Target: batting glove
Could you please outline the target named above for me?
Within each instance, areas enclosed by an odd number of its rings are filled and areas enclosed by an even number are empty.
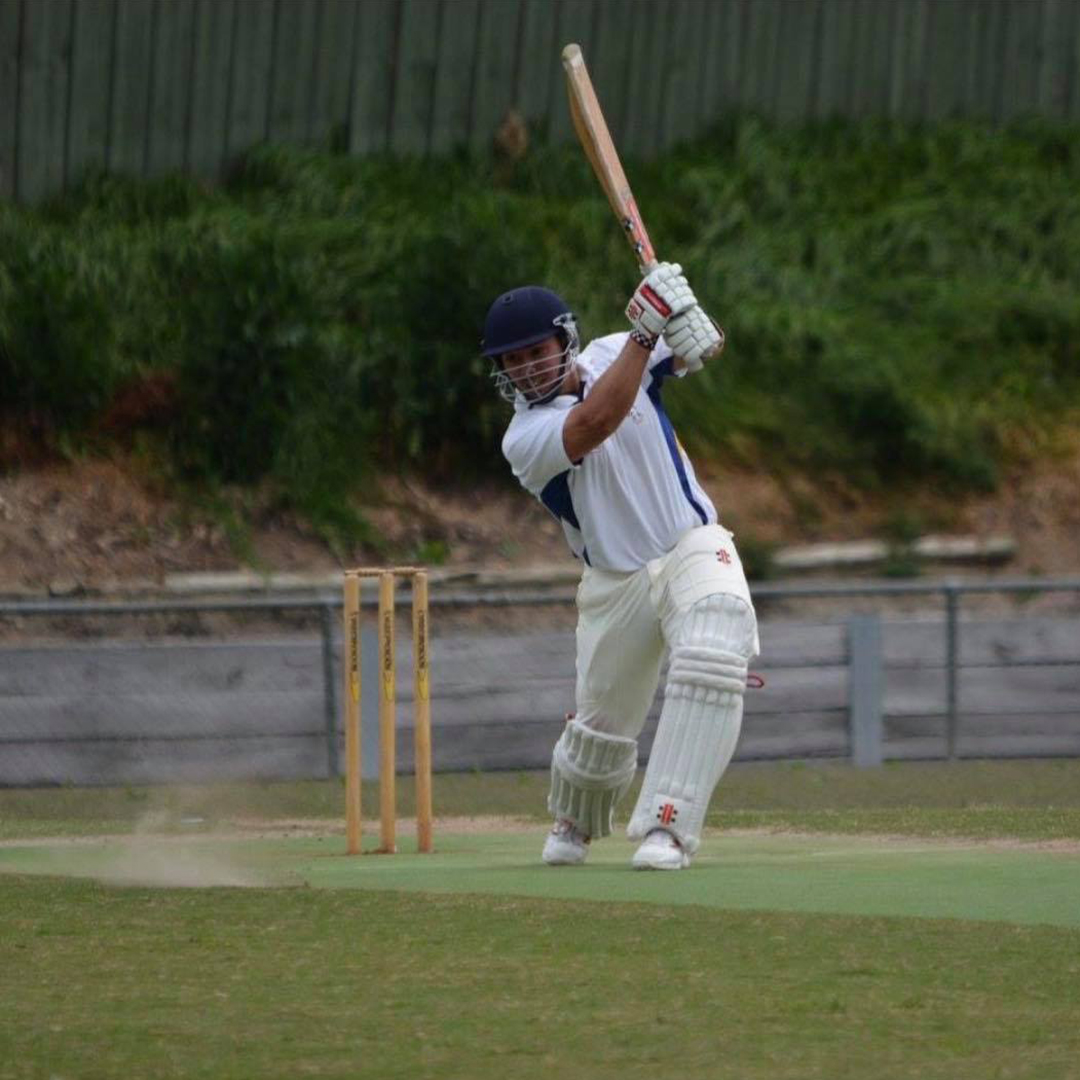
[[[688,372],[695,372],[701,369],[703,362],[722,351],[725,339],[724,333],[699,305],[694,306],[669,320],[663,334],[664,340],[676,357],[682,360]]]
[[[679,264],[660,263],[640,283],[627,305],[626,314],[632,326],[632,333],[646,338],[655,343],[672,317],[694,306],[697,300],[692,292]]]

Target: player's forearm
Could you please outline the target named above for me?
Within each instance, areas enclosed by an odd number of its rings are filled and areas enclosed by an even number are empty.
[[[574,408],[567,419],[563,433],[564,446],[570,459],[576,461],[600,444],[613,433],[628,413],[636,397],[651,351],[629,337],[617,359],[597,381],[581,404]]]

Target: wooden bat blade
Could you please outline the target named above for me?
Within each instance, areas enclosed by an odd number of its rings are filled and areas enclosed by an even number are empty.
[[[656,257],[605,120],[579,46],[571,42],[563,50],[562,61],[566,75],[571,117],[580,141],[617,219],[624,230],[641,268],[646,271],[656,265]]]

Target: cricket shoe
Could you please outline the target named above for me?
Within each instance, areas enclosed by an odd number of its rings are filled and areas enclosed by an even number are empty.
[[[673,834],[663,829],[653,829],[646,836],[632,858],[632,868],[637,869],[676,870],[690,867],[690,856]]]
[[[585,861],[589,849],[590,837],[575,826],[573,822],[566,819],[559,819],[554,824],[546,839],[542,854],[542,861],[549,865],[579,865]]]

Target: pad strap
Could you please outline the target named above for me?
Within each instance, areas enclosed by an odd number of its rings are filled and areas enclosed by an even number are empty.
[[[698,688],[738,693],[744,693],[747,677],[747,660],[740,655],[705,646],[682,645],[676,647],[673,651],[668,677],[667,695],[671,697],[689,696]]]

